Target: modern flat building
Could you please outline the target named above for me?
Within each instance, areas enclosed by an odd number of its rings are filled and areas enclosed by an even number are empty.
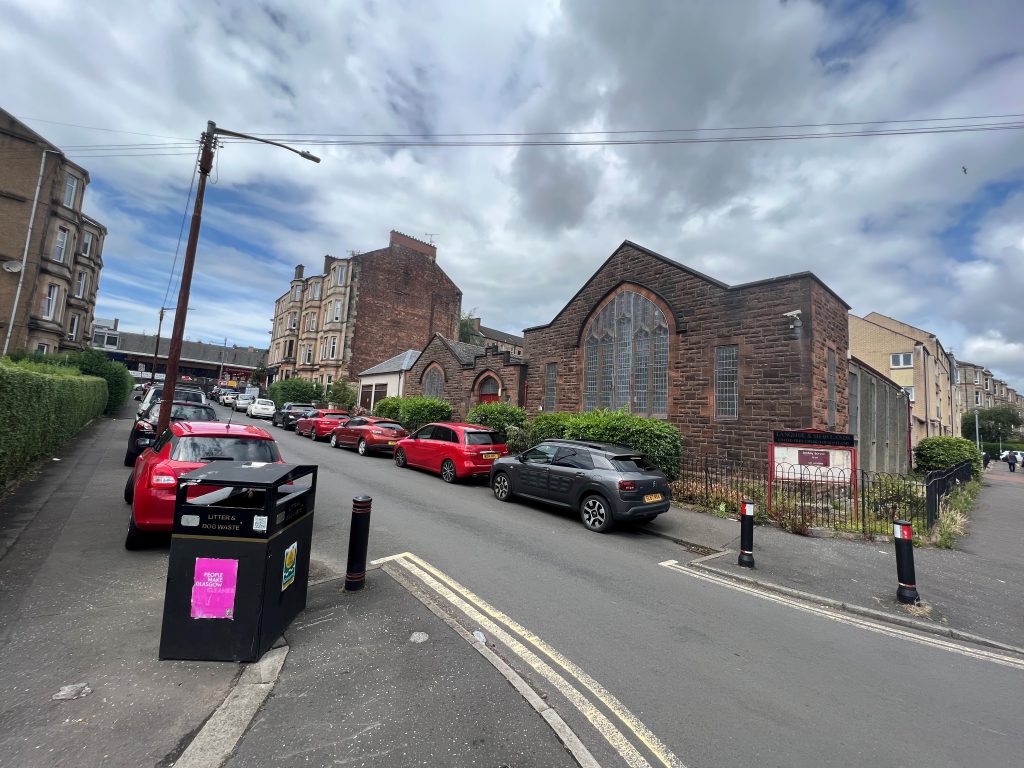
[[[101,270],[103,245],[107,230],[103,225],[83,213],[84,194],[90,179],[87,170],[68,159],[60,149],[0,108],[0,337],[3,353],[22,350],[45,353],[85,349],[89,343]]]
[[[911,438],[913,446],[925,437],[946,435],[961,436],[961,417],[965,410],[962,392],[956,383],[958,378],[956,361],[933,334],[879,313],[870,313],[863,318],[850,314],[849,319],[850,353],[897,383],[906,391],[912,404]]]
[[[387,247],[345,258],[325,256],[322,274],[306,277],[303,266],[297,266],[288,291],[275,301],[268,367],[268,381],[299,377],[327,386],[338,380],[354,380],[359,373],[408,349],[421,349],[436,333],[457,338],[463,294],[437,263],[436,247],[392,230]]]

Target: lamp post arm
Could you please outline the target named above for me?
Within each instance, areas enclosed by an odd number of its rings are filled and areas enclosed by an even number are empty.
[[[321,162],[320,158],[307,151],[296,149],[286,144],[242,133],[236,132],[218,127],[214,127],[213,130],[214,135],[223,136],[227,136],[249,140],[280,147],[292,152],[306,159],[317,163]]]

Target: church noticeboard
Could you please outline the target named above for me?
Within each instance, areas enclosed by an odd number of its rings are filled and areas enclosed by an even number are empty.
[[[827,448],[855,448],[855,436],[851,434],[809,430],[773,430],[773,442],[777,444],[816,446]]]
[[[826,467],[830,466],[830,452],[827,450],[814,450],[800,449],[798,452],[798,464],[802,466],[807,466]]]

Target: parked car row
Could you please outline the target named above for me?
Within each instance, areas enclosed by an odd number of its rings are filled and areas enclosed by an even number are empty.
[[[652,463],[628,447],[606,443],[568,440],[546,440],[519,455],[509,456],[504,435],[485,426],[458,422],[434,422],[409,433],[399,423],[378,417],[349,415],[343,410],[310,408],[307,404],[289,403],[271,415],[272,422],[316,441],[328,437],[333,448],[351,447],[360,454],[391,453],[397,468],[419,468],[439,475],[446,484],[485,476],[496,499],[504,503],[520,497],[577,511],[585,528],[598,532],[608,531],[619,521],[647,523],[670,508],[670,492],[667,479]],[[159,400],[149,404],[131,430],[124,464],[134,466],[124,488],[124,500],[132,505],[124,547],[132,550],[145,545],[153,533],[171,531],[178,476],[213,461],[283,462],[279,447],[268,431],[254,425],[219,422],[212,406],[183,399],[172,404],[170,428],[157,438],[154,427],[159,411]],[[255,410],[259,399],[254,398],[245,411]]]
[[[509,456],[504,435],[484,426],[464,423],[442,422],[430,423],[410,434],[399,424],[387,419],[366,416],[348,417],[344,412],[308,409],[296,421],[295,433],[317,440],[329,434],[331,447],[353,447],[362,455],[373,452],[392,453],[396,467],[416,467],[439,475],[447,484],[474,477],[487,477],[495,498],[506,503],[517,496],[576,510],[586,528],[600,533],[611,529],[616,522],[648,523],[669,509],[671,496],[667,478],[648,460],[629,447],[607,443],[566,440],[547,440],[517,456]]]

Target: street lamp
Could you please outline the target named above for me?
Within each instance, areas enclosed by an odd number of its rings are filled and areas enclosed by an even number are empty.
[[[177,309],[175,307],[161,307],[159,313],[158,328],[154,347],[152,367],[150,381],[150,385],[153,386],[155,382],[155,377],[158,359],[159,344],[161,339],[162,323],[165,311]]]
[[[320,158],[306,151],[301,151],[281,143],[217,127],[214,121],[208,121],[207,129],[202,135],[202,149],[199,164],[199,180],[183,266],[177,306],[183,308],[176,312],[167,362],[163,396],[156,431],[157,435],[163,434],[169,423],[175,385],[178,375],[184,329],[190,293],[190,288],[201,223],[201,217],[206,183],[212,168],[217,136],[230,136],[272,145],[283,148],[311,161],[319,163]]]

